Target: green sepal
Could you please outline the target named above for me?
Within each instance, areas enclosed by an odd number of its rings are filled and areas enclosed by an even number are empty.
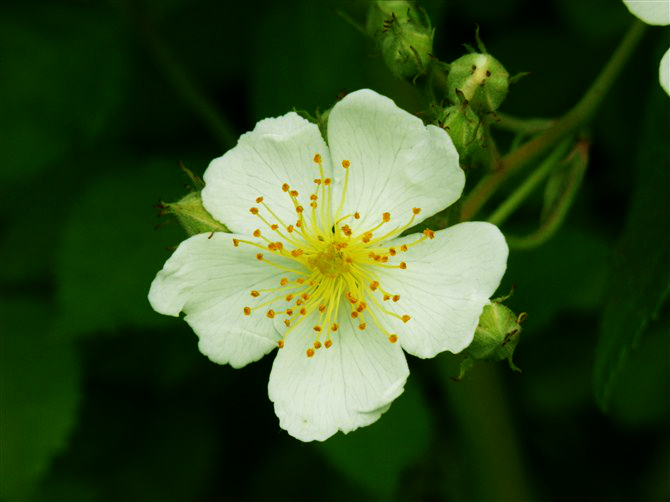
[[[172,203],[160,202],[158,206],[160,216],[171,214],[175,216],[188,235],[191,236],[202,233],[221,232],[230,232],[227,227],[213,218],[203,205],[200,191],[194,192],[188,194],[177,202]]]

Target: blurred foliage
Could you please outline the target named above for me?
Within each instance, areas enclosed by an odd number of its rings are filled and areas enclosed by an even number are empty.
[[[184,235],[176,223],[157,218],[156,202],[177,200],[187,192],[179,161],[198,174],[260,118],[331,106],[341,92],[370,86],[416,114],[427,111],[416,87],[391,75],[375,43],[351,23],[365,16],[365,1],[292,2],[101,2],[69,1],[3,1],[0,24],[2,150],[0,154],[2,330],[0,496],[7,501],[212,500],[613,500],[667,500],[670,463],[668,344],[670,313],[660,299],[668,284],[668,150],[670,102],[657,84],[658,60],[667,46],[667,28],[651,28],[590,127],[590,165],[568,220],[554,237],[536,250],[512,252],[500,295],[517,286],[508,306],[529,313],[514,361],[524,372],[515,375],[504,366],[478,362],[462,382],[454,383],[461,357],[444,354],[430,362],[411,359],[408,390],[374,426],[318,444],[300,444],[280,429],[266,391],[272,357],[239,370],[214,365],[197,351],[197,338],[182,321],[154,314],[145,298],[152,278]],[[454,0],[423,2],[435,32],[433,51],[444,62],[464,55],[463,43],[473,44],[476,23],[487,48],[511,73],[532,72],[512,87],[500,111],[524,117],[557,117],[573,105],[598,73],[632,19],[620,1],[581,2],[550,0],[540,10],[532,0]],[[539,192],[502,229],[516,235],[535,229],[543,198]],[[603,399],[606,386],[609,405],[607,414],[595,402]],[[501,150],[511,142],[501,134]]]

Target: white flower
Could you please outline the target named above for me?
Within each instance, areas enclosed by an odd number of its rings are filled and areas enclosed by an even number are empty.
[[[645,23],[650,25],[665,26],[670,24],[670,0],[622,0],[631,13]],[[661,60],[659,71],[659,79],[662,87],[670,96],[670,49],[667,50]]]
[[[403,351],[425,359],[446,350],[458,352],[470,345],[482,308],[497,287],[506,267],[507,245],[496,226],[480,222],[463,223],[444,230],[400,237],[401,233],[454,202],[460,195],[465,181],[454,146],[444,130],[423,123],[384,97],[366,89],[347,95],[330,111],[326,145],[317,126],[293,113],[259,122],[253,131],[242,136],[237,146],[210,164],[204,176],[203,205],[234,233],[198,234],[181,243],[154,280],[149,295],[152,307],[160,313],[176,316],[181,312],[199,337],[199,349],[213,361],[240,368],[279,347],[270,377],[269,393],[282,427],[299,440],[325,440],[340,429],[345,433],[376,421],[402,392],[409,372]]]

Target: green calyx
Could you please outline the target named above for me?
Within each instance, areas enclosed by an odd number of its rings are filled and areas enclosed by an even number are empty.
[[[494,300],[484,307],[472,342],[464,351],[466,358],[462,361],[459,375],[454,379],[459,381],[477,360],[486,361],[499,361],[506,360],[513,371],[521,372],[519,368],[514,365],[512,357],[520,339],[521,325],[527,317],[526,313],[516,314],[502,303],[508,296]]]
[[[412,2],[404,0],[395,0],[387,1],[379,0],[370,4],[366,27],[368,34],[377,38],[385,62],[394,74],[408,80],[412,80],[426,73],[431,60],[434,30],[424,12],[415,8]]]

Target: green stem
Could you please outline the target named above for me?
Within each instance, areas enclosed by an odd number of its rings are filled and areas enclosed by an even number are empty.
[[[532,119],[525,119],[499,112],[495,113],[496,120],[491,121],[491,126],[500,129],[520,134],[528,135],[541,132],[549,128],[556,121],[552,120],[536,118]]]
[[[574,158],[571,163],[568,183],[565,188],[558,201],[554,204],[554,208],[550,212],[536,231],[526,236],[518,237],[507,235],[506,239],[510,247],[516,249],[530,249],[538,246],[542,244],[552,237],[560,227],[570,208],[581,183],[588,164],[588,152],[589,144],[587,140],[582,140],[577,145]]]
[[[610,59],[592,85],[576,105],[551,127],[543,133],[503,158],[499,169],[485,176],[473,190],[468,197],[463,206],[462,217],[464,221],[472,219],[499,186],[511,176],[523,168],[536,161],[553,148],[556,143],[567,136],[576,132],[592,119],[609,89],[613,84],[637,45],[646,29],[646,25],[637,19],[627,32]]]
[[[552,171],[555,167],[566,155],[571,145],[572,139],[562,141],[547,158],[541,163],[539,167],[530,174],[525,180],[498,208],[489,218],[488,222],[492,223],[499,226],[503,223]]]

